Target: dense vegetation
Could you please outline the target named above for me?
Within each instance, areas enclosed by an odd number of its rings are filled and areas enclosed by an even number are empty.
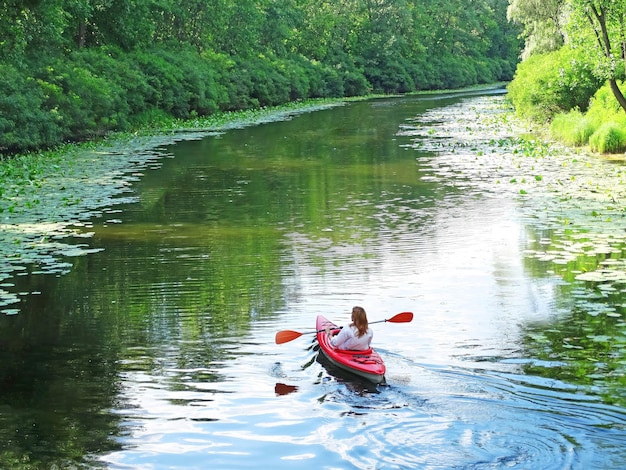
[[[510,19],[524,25],[525,48],[522,61],[509,88],[511,99],[519,115],[539,123],[549,123],[552,134],[570,145],[589,145],[592,150],[604,153],[626,152],[626,101],[623,82],[626,77],[626,0],[511,0],[508,12]]]
[[[54,146],[62,141],[87,139],[115,130],[124,130],[172,117],[184,119],[224,111],[270,106],[307,98],[352,96],[373,93],[402,93],[420,90],[450,88],[512,79],[521,46],[518,27],[506,21],[507,0],[208,0],[8,0],[0,2],[0,154]]]

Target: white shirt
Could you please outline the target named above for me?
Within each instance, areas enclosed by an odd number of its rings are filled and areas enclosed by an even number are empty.
[[[373,331],[368,328],[367,332],[360,337],[357,336],[358,330],[355,326],[352,325],[343,327],[339,333],[331,338],[330,342],[332,346],[339,349],[352,350],[365,350],[369,349],[373,336]]]

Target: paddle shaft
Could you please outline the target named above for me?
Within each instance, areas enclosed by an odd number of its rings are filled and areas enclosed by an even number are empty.
[[[317,333],[326,331],[326,329],[322,329],[318,330],[305,332],[300,333],[301,335],[310,334],[317,334]],[[388,320],[377,320],[379,321],[368,322],[368,324],[372,324],[379,323],[388,322]],[[342,326],[337,326],[333,328],[329,328],[332,330],[341,329],[344,327]]]
[[[316,334],[325,331],[325,329],[307,332],[300,332],[289,330],[285,330],[277,332],[276,337],[276,343],[280,344],[291,341],[305,334]],[[413,312],[403,312],[393,316],[389,319],[374,321],[369,323],[371,324],[387,322],[399,323],[404,322],[411,322],[413,318]],[[335,329],[341,329],[341,327],[336,327]]]
[[[386,319],[382,320],[375,321],[369,322],[368,323],[368,324],[383,323],[389,321]],[[323,329],[320,329],[322,330],[317,330],[313,332],[301,333],[304,334],[309,334],[323,332],[327,330]],[[331,330],[339,329],[341,329],[344,327],[342,326],[337,326],[339,327],[331,328]]]

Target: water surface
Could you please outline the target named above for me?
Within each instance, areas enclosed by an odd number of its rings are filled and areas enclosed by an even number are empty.
[[[67,257],[67,273],[42,275],[31,265],[7,287],[22,299],[19,313],[2,317],[1,415],[2,464],[35,468],[80,465],[114,468],[357,468],[362,469],[621,468],[626,457],[624,284],[620,277],[625,245],[618,204],[609,209],[609,196],[573,203],[572,193],[557,193],[549,183],[596,177],[617,189],[624,170],[617,164],[560,153],[555,158],[518,151],[520,144],[496,117],[488,129],[478,126],[477,112],[497,116],[504,98],[496,93],[486,95],[456,94],[370,100],[164,146],[158,167],[144,169],[133,186],[138,201],[119,204],[89,221],[73,244],[95,251]],[[374,344],[388,366],[386,385],[376,386],[335,370],[319,358],[311,333],[283,345],[273,343],[276,330],[312,331],[318,313],[344,324],[353,305],[363,305],[373,322],[410,309],[416,316],[411,324],[375,324]],[[615,274],[612,281],[588,279],[609,266]],[[572,239],[587,243],[577,249]]]

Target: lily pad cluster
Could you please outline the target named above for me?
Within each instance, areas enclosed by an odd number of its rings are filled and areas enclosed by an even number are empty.
[[[531,135],[515,117],[502,96],[471,98],[471,106],[464,102],[449,107],[430,110],[404,126],[400,134],[415,136],[414,146],[423,152],[429,152],[426,172],[422,178],[463,189],[468,194],[491,194],[495,197],[509,197],[514,194],[519,200],[521,212],[527,223],[540,237],[540,249],[528,249],[525,255],[556,264],[574,263],[579,257],[596,256],[597,262],[594,267],[586,266],[596,274],[580,273],[577,278],[582,281],[596,282],[623,281],[625,274],[623,259],[626,249],[626,165],[621,161],[570,149],[535,138],[518,136]],[[607,257],[612,259],[608,266],[603,262]]]
[[[30,274],[66,274],[72,267],[72,258],[100,251],[85,240],[94,235],[88,230],[98,218],[113,224],[120,221],[112,217],[120,204],[137,202],[133,184],[147,171],[160,168],[162,159],[169,156],[164,147],[183,140],[195,140],[229,130],[273,121],[290,119],[294,115],[343,104],[343,102],[322,100],[287,105],[275,108],[219,114],[210,118],[187,121],[174,121],[165,129],[130,135],[115,135],[103,142],[72,145],[48,153],[18,156],[9,161],[0,161],[0,314],[18,314],[20,298],[31,292],[15,292],[15,276]]]
[[[527,367],[529,372],[599,387],[606,393],[608,401],[626,402],[623,379],[626,372],[626,165],[623,158],[594,155],[587,151],[570,149],[536,136],[517,119],[501,95],[469,99],[456,105],[431,110],[404,125],[399,134],[415,137],[411,146],[420,151],[420,168],[427,168],[422,178],[460,189],[469,197],[503,197],[516,199],[527,234],[525,241],[525,266],[537,277],[560,276],[561,282],[556,283],[559,299],[554,308],[554,323],[548,330],[545,325],[527,325],[526,345],[528,357],[534,357]]]

